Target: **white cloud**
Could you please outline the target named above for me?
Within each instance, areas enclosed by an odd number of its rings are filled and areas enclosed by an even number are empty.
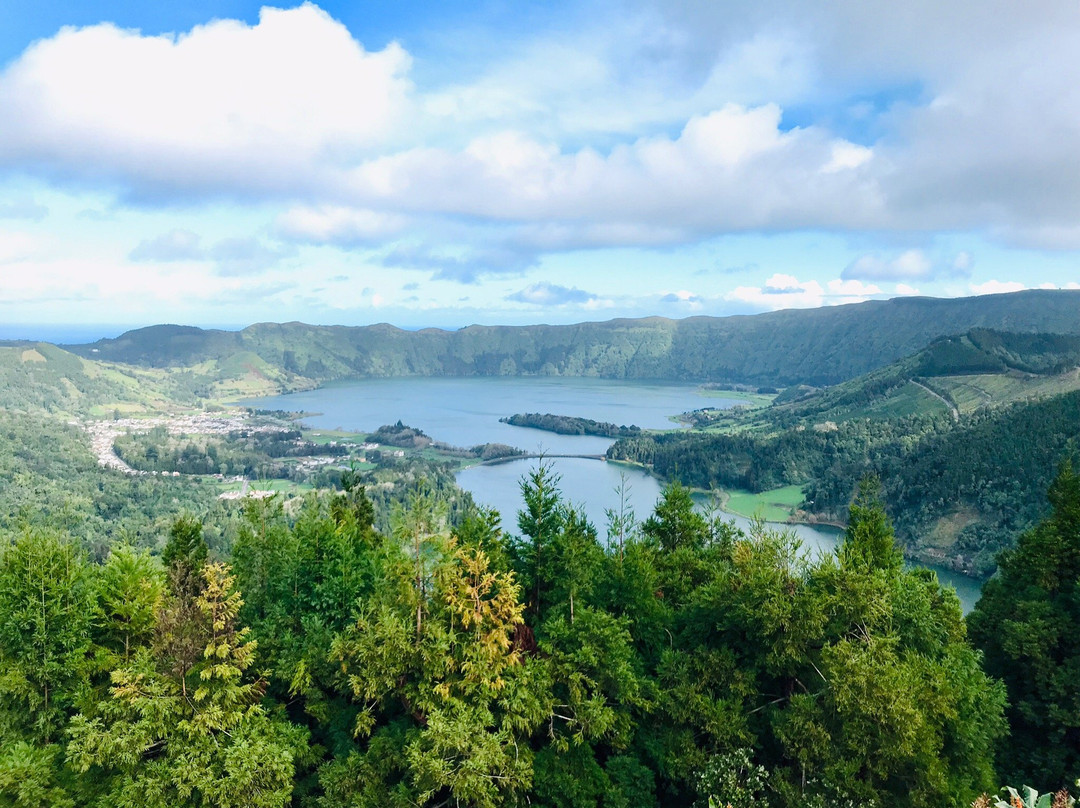
[[[838,141],[833,146],[831,159],[822,169],[826,174],[847,169],[857,168],[870,160],[873,155],[872,149],[845,141]]]
[[[597,295],[577,288],[572,288],[546,282],[539,282],[506,296],[506,300],[542,306],[564,306],[570,304],[580,304],[587,305],[597,300]]]
[[[330,243],[342,245],[351,245],[380,240],[397,234],[403,230],[408,222],[406,217],[390,213],[367,209],[359,209],[333,205],[315,207],[295,206],[277,217],[275,224],[277,232],[283,237],[316,243]]]
[[[974,257],[968,251],[960,251],[954,258],[952,264],[952,268],[955,274],[963,276],[970,276],[974,263]]]
[[[146,36],[108,24],[62,29],[56,36],[36,42],[0,75],[0,108],[5,109],[5,125],[0,132],[0,161],[20,165],[40,165],[80,176],[119,178],[136,190],[248,192],[259,189],[305,188],[325,168],[353,160],[366,149],[385,141],[407,106],[409,57],[396,42],[375,53],[366,52],[345,27],[312,4],[286,10],[263,8],[257,25],[219,19],[180,35]]]
[[[843,271],[841,277],[845,279],[855,279],[889,281],[933,280],[944,275],[962,277],[970,277],[974,261],[969,252],[959,252],[949,260],[941,257],[931,258],[921,249],[909,249],[891,257],[883,257],[879,252],[865,254],[852,261]]]
[[[892,259],[886,259],[875,253],[862,255],[846,267],[841,278],[850,279],[897,280],[908,279],[922,279],[931,276],[934,265],[921,250],[913,249],[904,252]]]
[[[257,25],[219,19],[180,35],[145,36],[107,24],[66,30],[34,44],[0,75],[0,107],[13,112],[0,134],[0,165],[47,168],[51,175],[117,182],[134,195],[156,199],[277,195],[306,201],[281,215],[278,226],[290,238],[340,243],[385,238],[406,225],[397,210],[561,226],[570,242],[675,243],[717,232],[755,228],[832,227],[858,220],[871,224],[881,206],[868,171],[874,152],[814,127],[782,128],[779,104],[698,106],[719,100],[714,93],[678,110],[683,126],[678,136],[636,136],[635,125],[622,128],[632,139],[600,149],[587,145],[563,146],[561,130],[546,138],[512,126],[516,114],[488,110],[485,117],[448,136],[438,132],[446,110],[415,92],[408,77],[411,58],[397,43],[371,54],[343,26],[311,3],[289,10],[263,8]],[[783,54],[783,42],[756,42],[736,69],[769,73]],[[602,62],[582,67],[600,87],[618,80]],[[553,92],[563,101],[581,90],[566,83]],[[466,93],[460,104],[480,105]],[[465,140],[460,148],[437,144]],[[664,123],[680,120],[669,110]]]
[[[584,229],[600,225],[661,227],[664,239],[674,227],[687,239],[714,232],[758,228],[827,227],[860,218],[871,223],[878,205],[872,187],[863,182],[862,169],[828,170],[836,144],[823,132],[814,128],[781,130],[781,110],[774,105],[746,108],[731,105],[690,119],[677,137],[651,137],[615,147],[606,155],[588,147],[569,153],[513,131],[475,139],[460,153],[426,146],[369,161],[349,174],[351,191],[364,205],[473,216],[505,221],[575,221]]]
[[[896,283],[894,292],[898,296],[916,296],[921,294],[920,290],[905,283]]]
[[[884,295],[878,286],[855,280],[834,279],[827,282],[824,286],[816,280],[801,282],[792,275],[777,273],[770,277],[763,287],[740,286],[724,295],[724,300],[745,303],[760,309],[775,310],[787,308],[805,308],[859,302]]]
[[[166,262],[204,259],[205,251],[200,242],[200,237],[192,231],[181,229],[174,229],[168,232],[152,238],[143,240],[128,254],[131,261],[149,261]]]
[[[158,236],[141,241],[128,255],[129,260],[136,262],[155,262],[160,263],[183,262],[210,262],[218,274],[224,276],[237,276],[257,274],[276,265],[284,258],[293,254],[292,245],[269,246],[256,238],[243,236],[224,238],[210,246],[204,247],[199,236],[190,230],[175,229]]]
[[[10,232],[0,231],[0,263],[7,263],[25,259],[33,255],[38,247],[37,240],[31,235],[20,232]]]
[[[672,303],[690,303],[692,304],[699,303],[703,298],[687,290],[679,290],[679,291],[663,293],[660,299],[661,302]]]
[[[1024,283],[1016,281],[1010,281],[1006,282],[995,280],[990,280],[983,283],[977,284],[969,284],[970,291],[975,295],[982,295],[1006,293],[1020,291],[1028,288]]]

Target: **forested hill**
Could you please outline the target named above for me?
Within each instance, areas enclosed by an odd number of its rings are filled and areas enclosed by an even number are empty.
[[[789,424],[805,419],[844,421],[853,418],[899,417],[952,410],[963,415],[984,407],[1064,393],[1080,388],[1080,335],[1012,333],[977,328],[964,334],[937,338],[922,350],[870,373],[821,390],[803,386],[787,390],[757,419],[770,425]]]
[[[362,376],[435,375],[556,375],[704,381],[729,381],[768,385],[834,384],[887,365],[926,346],[934,338],[978,328],[1080,335],[1080,291],[1033,290],[1017,293],[953,299],[905,298],[807,310],[788,310],[756,315],[671,320],[657,317],[560,326],[472,326],[456,331],[432,329],[410,332],[384,324],[362,327],[314,326],[298,323],[253,325],[237,333],[168,325],[144,328],[92,344],[66,347],[84,357],[152,367],[194,366],[205,362],[224,363],[242,354],[283,372],[286,386]]]

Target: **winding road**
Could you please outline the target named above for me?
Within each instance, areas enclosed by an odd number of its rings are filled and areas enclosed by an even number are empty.
[[[959,420],[959,411],[954,405],[942,396],[927,386],[913,379],[912,378],[911,382],[942,402],[951,412],[954,422]]]

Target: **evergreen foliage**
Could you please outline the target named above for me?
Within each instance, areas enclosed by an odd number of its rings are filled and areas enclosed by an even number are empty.
[[[973,641],[985,652],[986,670],[1004,682],[1010,701],[1006,715],[1010,728],[1009,740],[999,747],[998,763],[1008,782],[1039,783],[1050,790],[1071,786],[1080,776],[1080,638],[1076,629],[1080,622],[1080,478],[1068,462],[1061,467],[1048,493],[1053,513],[1019,538],[1015,548],[1001,555],[998,575],[988,582],[970,620]]]
[[[925,570],[905,570],[873,484],[862,486],[843,545],[831,557],[809,558],[795,537],[756,525],[747,533],[693,509],[687,489],[672,484],[643,525],[622,524],[622,543],[603,544],[593,526],[564,500],[552,468],[543,462],[524,480],[519,539],[503,534],[497,514],[479,510],[451,528],[434,491],[420,484],[388,533],[375,530],[374,511],[356,474],[345,477],[340,493],[312,494],[291,513],[276,498],[247,504],[227,564],[207,546],[201,520],[186,516],[173,523],[161,559],[124,546],[96,565],[56,533],[22,534],[0,554],[0,805],[307,808],[543,805],[573,808],[664,808],[675,805],[962,807],[997,787],[992,752],[1004,738],[1004,690],[982,671],[980,654],[969,645],[958,602]],[[1063,514],[1056,534],[1080,518],[1075,478],[1064,476],[1051,495]],[[1041,586],[1066,574],[1046,567]]]

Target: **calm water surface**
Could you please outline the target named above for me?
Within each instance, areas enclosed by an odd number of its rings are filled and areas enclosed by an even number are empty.
[[[733,406],[740,402],[702,393],[695,385],[570,378],[428,378],[414,377],[354,381],[329,385],[316,390],[245,401],[250,407],[319,413],[304,419],[310,426],[367,432],[398,420],[422,430],[436,440],[467,447],[489,442],[505,443],[533,453],[590,455],[603,454],[613,440],[589,436],[567,436],[499,423],[499,418],[522,412],[551,413],[656,429],[675,427],[669,416],[696,408]],[[566,500],[581,507],[603,536],[606,524],[605,510],[618,508],[617,488],[622,474],[626,474],[630,506],[640,520],[648,516],[661,492],[661,482],[642,470],[601,461],[571,458],[552,458]],[[538,461],[525,459],[493,465],[477,466],[459,473],[457,481],[479,503],[499,510],[506,530],[517,533],[516,513],[521,506],[519,481]],[[797,533],[810,552],[832,552],[840,535],[834,528],[783,525]],[[939,579],[956,587],[967,612],[978,598],[979,582],[938,568]],[[733,515],[739,527],[746,527],[749,520]]]
[[[468,447],[489,442],[505,443],[533,453],[540,449],[550,453],[603,454],[612,440],[588,436],[567,436],[499,423],[499,419],[516,413],[535,412],[590,418],[597,421],[656,429],[676,427],[669,416],[706,406],[724,407],[737,402],[703,394],[693,385],[627,382],[596,379],[495,377],[443,378],[414,377],[365,380],[334,384],[316,390],[242,402],[246,405],[269,409],[303,410],[320,414],[304,419],[312,426],[370,431],[397,420],[422,430],[432,438],[454,445]]]

